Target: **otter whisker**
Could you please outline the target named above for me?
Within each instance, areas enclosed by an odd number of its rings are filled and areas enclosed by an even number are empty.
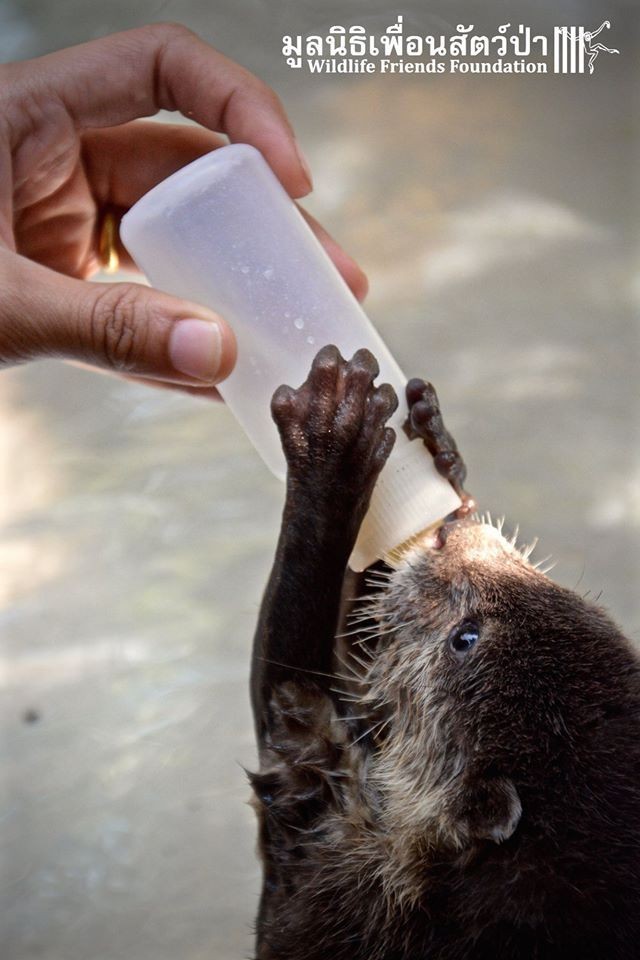
[[[340,699],[344,702],[361,704],[361,698],[354,693],[350,693],[349,691],[345,691],[334,687],[330,687],[329,690],[340,695],[339,699]]]
[[[260,661],[269,664],[282,667],[282,668],[298,672],[306,673],[313,675],[325,677],[334,680],[336,675],[306,668],[298,667],[263,657],[259,657]]]
[[[523,547],[520,551],[521,555],[524,560],[528,560],[531,555],[535,549],[539,541],[539,537],[535,537],[529,544]]]
[[[390,721],[390,717],[382,720],[375,724],[355,739],[351,744],[354,745],[377,730],[382,726],[388,724]]]
[[[366,671],[369,669],[369,665],[352,651],[349,651],[349,655]]]
[[[367,611],[366,613],[360,611],[349,616],[349,627],[360,627],[360,629],[365,629],[359,625],[369,623],[373,619],[372,612]]]
[[[358,623],[366,623],[367,620],[371,620],[376,607],[373,604],[369,607],[363,607],[350,613],[348,617],[349,622],[349,626],[353,626]]]
[[[368,682],[366,678],[368,671],[368,666],[365,665],[363,674],[358,673],[354,667],[350,665],[348,665],[338,658],[345,668],[350,671],[350,676],[342,676],[341,678],[346,684],[355,683],[361,686],[367,686]],[[355,692],[354,690],[349,692]]]
[[[329,688],[330,691],[341,695],[350,696],[355,696],[355,693],[352,691],[344,690],[340,688],[334,687]]]
[[[346,683],[354,683],[363,684],[367,682],[354,672],[353,671],[350,675],[346,675],[337,673],[335,675],[336,679],[342,680]]]
[[[355,720],[361,720],[370,719],[370,714],[355,716],[350,715],[345,717],[334,717],[330,718],[330,722],[349,722]]]
[[[387,590],[391,582],[391,578],[383,580],[365,580],[365,586],[369,588],[374,596],[378,596]]]
[[[369,601],[378,601],[380,594],[378,593],[368,593],[360,596],[356,596],[351,598],[346,598],[346,602]]]
[[[392,570],[387,571],[383,570],[372,570],[367,572],[365,579],[365,582],[373,580],[388,580],[392,578],[394,571]]]
[[[387,636],[406,626],[410,626],[415,623],[417,618],[398,624],[395,626],[367,636],[355,642],[355,646],[360,646],[372,640]]]
[[[370,622],[358,626],[341,636],[340,638],[362,635],[368,635],[377,634],[384,625],[377,621],[372,623]]]
[[[340,664],[344,667],[348,674],[352,675],[354,678],[358,678],[362,675],[355,669],[353,664],[344,659],[344,657],[336,651],[335,654],[336,658]],[[347,656],[351,656],[351,650],[346,650],[345,652]]]
[[[355,627],[354,629],[335,635],[335,639],[344,639],[361,633],[367,628],[359,627]]]

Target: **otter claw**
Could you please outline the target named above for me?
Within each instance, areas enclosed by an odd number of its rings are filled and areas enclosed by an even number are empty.
[[[407,383],[406,392],[409,409],[409,414],[403,429],[410,439],[421,438],[434,459],[434,464],[439,474],[449,482],[463,502],[454,515],[459,519],[475,511],[475,502],[464,488],[466,477],[466,466],[454,439],[445,426],[440,409],[438,397],[433,385],[418,378],[413,378]]]

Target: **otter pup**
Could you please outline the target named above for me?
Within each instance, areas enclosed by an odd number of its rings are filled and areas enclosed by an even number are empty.
[[[289,465],[286,502],[276,559],[261,610],[253,654],[252,691],[261,769],[251,777],[259,816],[264,885],[257,925],[257,957],[263,960],[455,960],[459,958],[587,960],[640,957],[640,660],[630,643],[600,609],[549,580],[491,525],[470,519],[450,521],[399,560],[394,570],[380,563],[369,575],[370,595],[357,601],[353,635],[336,640],[348,561],[377,476],[391,449],[394,433],[384,425],[397,403],[392,387],[374,385],[378,364],[365,350],[346,363],[333,346],[318,353],[306,383],[297,390],[281,387],[271,405]],[[462,489],[463,463],[443,426],[432,387],[413,380],[408,389],[411,434],[423,438],[442,470]]]

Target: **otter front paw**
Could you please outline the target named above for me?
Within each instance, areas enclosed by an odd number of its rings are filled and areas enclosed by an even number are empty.
[[[305,383],[297,389],[282,385],[274,394],[271,407],[273,417],[279,430],[288,467],[288,482],[297,489],[303,488],[322,504],[339,503],[352,510],[361,507],[365,511],[377,477],[389,454],[395,439],[394,431],[384,425],[397,407],[396,393],[388,383],[374,388],[374,381],[379,372],[377,361],[367,349],[358,350],[347,363],[335,346],[326,346],[318,353]]]
[[[445,426],[440,409],[438,397],[432,384],[415,377],[407,383],[406,393],[409,409],[409,415],[404,429],[410,439],[421,438],[432,456],[437,470],[451,485],[462,500],[462,505],[456,512],[457,516],[461,517],[472,512],[475,508],[475,502],[464,488],[467,473],[465,464],[454,439]]]

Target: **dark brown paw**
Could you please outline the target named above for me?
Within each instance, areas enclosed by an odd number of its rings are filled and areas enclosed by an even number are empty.
[[[432,385],[419,378],[414,378],[407,383],[406,393],[409,409],[405,430],[410,439],[421,438],[432,456],[437,470],[451,485],[462,500],[462,505],[457,512],[458,516],[466,515],[475,509],[474,501],[464,488],[467,470],[454,439],[446,428],[441,413],[437,393]]]
[[[334,346],[327,346],[318,353],[305,383],[297,389],[282,385],[275,393],[272,400],[272,415],[278,427],[288,465],[290,479],[301,480],[326,490],[340,488],[341,493],[348,488],[358,495],[371,489],[391,450],[395,437],[394,431],[385,424],[397,407],[397,398],[392,387],[387,383],[375,388],[374,381],[379,372],[377,361],[369,351],[359,349],[347,363]]]

